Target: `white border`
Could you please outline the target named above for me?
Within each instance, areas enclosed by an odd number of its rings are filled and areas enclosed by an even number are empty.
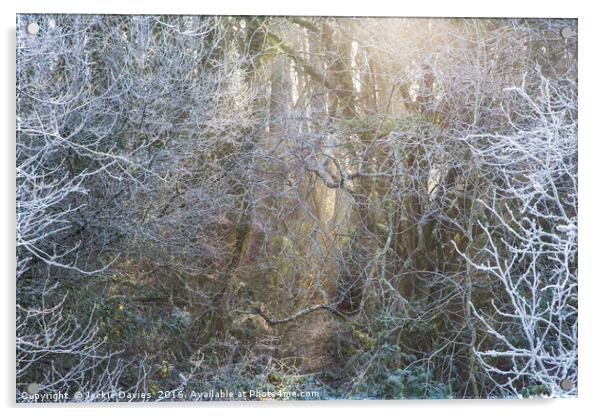
[[[8,409],[8,414],[82,415],[82,411],[92,415],[123,414],[141,411],[149,415],[164,415],[169,412],[192,414],[217,413],[254,415],[275,414],[354,413],[371,416],[373,412],[397,414],[444,415],[521,415],[544,414],[570,416],[589,413],[593,409],[602,407],[597,397],[602,397],[602,339],[599,332],[602,328],[602,255],[598,254],[602,236],[600,225],[602,184],[599,166],[602,162],[600,127],[602,119],[602,107],[600,46],[602,17],[591,2],[563,1],[527,2],[523,0],[473,1],[465,0],[431,1],[374,0],[330,2],[323,0],[280,1],[276,0],[217,0],[212,1],[146,0],[138,2],[122,0],[80,1],[58,0],[22,0],[16,3],[2,2],[2,53],[1,57],[2,120],[5,136],[0,142],[2,190],[2,245],[3,285],[1,354],[0,403]],[[242,404],[210,403],[195,405],[175,404],[131,405],[91,405],[84,409],[72,406],[18,407],[14,404],[14,247],[15,217],[14,198],[15,180],[14,165],[15,63],[15,16],[16,12],[71,13],[161,14],[239,14],[373,16],[542,17],[579,17],[579,120],[579,235],[579,289],[580,295],[579,312],[580,370],[578,399],[537,401],[464,401],[378,402],[255,403]]]
[[[180,1],[145,0],[141,2],[113,0],[97,1],[80,1],[58,0],[47,1],[24,0],[15,5],[19,12],[30,12],[59,13],[67,11],[74,13],[178,14],[251,14],[288,15],[293,14],[306,15],[351,16],[429,16],[490,17],[577,17],[578,10],[572,3],[553,0],[540,4],[517,0],[504,0],[485,5],[483,1],[470,0],[450,1],[403,1],[369,0],[365,1],[353,0],[342,1],[312,0],[287,1],[267,0]]]

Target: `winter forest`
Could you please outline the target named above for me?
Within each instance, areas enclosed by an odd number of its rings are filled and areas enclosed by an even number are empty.
[[[51,401],[309,400],[560,397],[577,395],[577,20],[549,19],[365,18],[210,16],[17,15],[16,54],[16,402]],[[25,30],[32,21],[39,26],[34,34]]]

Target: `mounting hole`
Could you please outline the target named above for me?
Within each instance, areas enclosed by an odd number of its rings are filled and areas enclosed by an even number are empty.
[[[569,391],[573,389],[573,384],[571,380],[567,379],[564,379],[560,381],[560,387],[565,391]]]
[[[27,392],[31,395],[33,395],[37,394],[40,390],[40,385],[37,383],[29,383],[26,388]]]
[[[31,35],[37,35],[39,31],[40,28],[38,24],[34,22],[30,22],[32,23],[27,24],[26,29],[27,33],[28,33]]]
[[[563,38],[565,39],[569,39],[573,37],[574,35],[574,34],[573,30],[569,27],[564,27],[561,31],[560,33]]]

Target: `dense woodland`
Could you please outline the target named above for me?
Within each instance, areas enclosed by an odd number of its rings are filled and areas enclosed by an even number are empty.
[[[24,394],[29,383],[38,383],[42,393],[82,391],[84,401],[116,400],[110,393],[132,393],[122,400],[191,400],[190,391],[315,391],[319,399],[488,398],[577,395],[577,20],[172,16],[20,15],[17,19],[16,234],[16,307],[17,401],[33,401]],[[35,36],[24,29],[33,20],[40,26]]]

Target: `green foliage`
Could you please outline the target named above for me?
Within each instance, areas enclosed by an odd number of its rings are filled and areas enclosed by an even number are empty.
[[[541,384],[535,384],[520,390],[519,394],[523,397],[539,397],[547,395],[549,395],[549,391],[547,387]]]
[[[402,353],[398,347],[393,345],[384,345],[374,353],[365,353],[360,357],[365,364],[365,375],[353,384],[351,398],[413,399],[439,399],[452,397],[451,387],[435,380],[428,364],[416,363],[416,357]],[[407,366],[408,362],[415,362]]]

